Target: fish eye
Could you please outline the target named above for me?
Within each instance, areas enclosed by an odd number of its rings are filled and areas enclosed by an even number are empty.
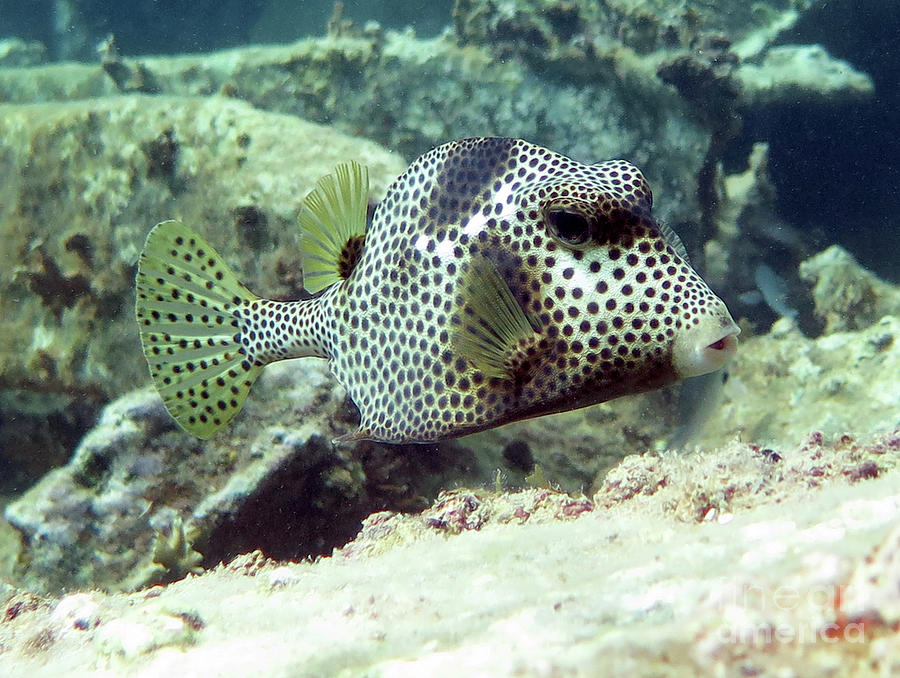
[[[593,233],[593,220],[578,212],[561,207],[554,207],[547,210],[545,215],[549,233],[566,245],[576,247],[584,244],[591,240]]]

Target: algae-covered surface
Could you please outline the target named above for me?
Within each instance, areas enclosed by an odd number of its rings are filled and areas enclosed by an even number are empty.
[[[884,676],[900,673],[900,289],[897,274],[900,75],[888,53],[896,41],[898,13],[852,3],[631,0],[434,1],[198,3],[171,13],[153,0],[130,0],[115,9],[91,0],[22,3],[0,0],[0,508],[0,676],[660,676]],[[242,412],[224,432],[203,442],[178,429],[150,384],[133,315],[135,270],[144,238],[155,222],[176,217],[203,234],[254,292],[278,300],[306,298],[296,218],[305,195],[339,162],[353,158],[369,168],[371,209],[413,157],[449,139],[485,135],[518,136],[587,163],[622,157],[640,166],[654,190],[653,213],[679,233],[698,272],[725,301],[742,330],[738,353],[726,370],[666,389],[428,445],[331,444],[359,425],[359,412],[321,360],[284,361],[264,370]]]

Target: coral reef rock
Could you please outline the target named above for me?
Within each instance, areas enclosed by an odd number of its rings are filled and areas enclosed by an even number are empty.
[[[821,45],[785,45],[769,49],[759,65],[748,63],[738,68],[736,74],[741,83],[746,104],[750,106],[761,106],[776,103],[788,104],[807,103],[845,103],[868,98],[874,94],[875,88],[871,77],[854,69],[850,63],[831,57]]]
[[[831,436],[845,432],[870,433],[900,425],[900,384],[896,377],[900,372],[900,317],[886,316],[878,322],[860,332],[837,332],[812,339],[804,337],[790,319],[783,319],[776,322],[769,334],[745,341],[730,370],[730,376],[724,388],[724,399],[709,422],[704,433],[704,441],[727,439],[733,435],[762,444],[779,444],[810,431],[822,431]]]
[[[30,433],[35,445],[21,437],[5,440],[7,463],[25,465],[38,458],[51,464],[68,454],[101,403],[147,380],[132,312],[134,271],[144,237],[155,222],[177,216],[207,236],[256,291],[277,298],[300,296],[301,282],[295,215],[307,191],[338,162],[352,157],[369,166],[376,200],[405,165],[404,160],[373,143],[292,117],[258,111],[244,103],[223,98],[180,98],[131,95],[94,100],[26,105],[0,105],[0,166],[4,180],[0,186],[0,311],[4,321],[4,340],[0,349],[0,416],[35,422]],[[13,434],[4,427],[0,438]]]
[[[899,431],[865,441],[811,439],[773,451],[736,443],[692,459],[671,454],[630,457],[610,473],[592,500],[537,489],[502,496],[464,490],[446,494],[421,515],[377,514],[368,519],[359,537],[332,556],[304,563],[279,563],[252,552],[202,575],[133,593],[74,592],[58,599],[21,592],[7,597],[0,632],[0,671],[4,675],[42,677],[102,670],[131,675],[244,675],[523,676],[870,675],[875,664],[889,675],[898,671],[898,524],[900,513]]]
[[[145,389],[127,394],[106,407],[97,425],[85,436],[68,464],[45,475],[36,485],[6,507],[5,517],[22,536],[22,549],[11,578],[29,590],[52,591],[94,587],[129,590],[177,578],[249,550],[258,549],[275,558],[301,558],[325,553],[351,539],[365,515],[385,508],[418,510],[442,488],[461,482],[486,484],[502,460],[500,452],[479,460],[469,448],[452,441],[439,446],[382,446],[367,442],[335,449],[329,440],[356,427],[355,410],[347,408],[344,392],[328,374],[325,361],[303,360],[271,365],[256,384],[254,396],[226,435],[202,442],[178,429],[154,391]]]
[[[44,46],[38,42],[28,41],[28,42],[15,38],[5,38],[0,40],[0,68],[33,66],[42,63],[46,58],[46,53]]]
[[[108,55],[102,68],[96,65],[64,64],[25,69],[0,70],[0,100],[19,102],[106,96],[119,92],[143,92],[177,96],[207,96],[218,93],[247,101],[261,109],[293,115],[334,126],[348,134],[370,138],[411,158],[449,139],[493,135],[524,138],[588,163],[625,156],[655,178],[654,189],[670,196],[658,209],[691,213],[693,196],[692,184],[699,165],[696,148],[706,146],[706,130],[686,116],[679,96],[661,82],[641,59],[626,54],[607,69],[604,77],[576,83],[560,80],[551,73],[536,72],[520,61],[496,59],[485,46],[458,45],[452,36],[421,40],[412,34],[374,29],[340,31],[328,37],[302,40],[288,45],[243,47],[206,54],[133,58]]]
[[[888,315],[900,317],[900,288],[882,280],[858,264],[852,256],[840,246],[834,245],[801,264],[799,270],[801,278],[813,286],[813,296],[816,315],[825,322],[825,332],[829,333],[863,328]]]

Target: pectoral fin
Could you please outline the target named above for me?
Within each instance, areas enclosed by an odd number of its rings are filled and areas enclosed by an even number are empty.
[[[488,259],[476,256],[461,275],[460,294],[463,301],[458,313],[459,322],[452,333],[451,342],[457,352],[472,363],[487,376],[503,379],[519,379],[529,358],[535,355],[540,337],[537,331],[538,322],[527,315],[513,295],[508,284]]]

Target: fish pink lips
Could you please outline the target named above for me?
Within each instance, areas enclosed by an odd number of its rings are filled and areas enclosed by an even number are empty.
[[[673,359],[677,372],[683,377],[699,376],[717,370],[726,364],[736,354],[740,330],[723,307],[722,312],[717,316],[706,316],[706,321],[690,331],[676,338],[673,355]]]
[[[732,331],[706,346],[703,350],[703,360],[713,369],[717,369],[731,360],[737,350],[739,329],[735,327]]]
[[[707,346],[707,350],[720,351],[731,353],[736,351],[738,342],[736,333],[731,333],[727,335]]]

